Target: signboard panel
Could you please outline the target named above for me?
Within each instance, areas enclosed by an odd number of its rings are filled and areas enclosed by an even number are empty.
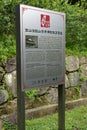
[[[20,34],[21,54],[21,74],[22,90],[31,89],[40,87],[48,85],[57,84],[64,84],[65,76],[65,69],[64,65],[65,53],[65,14],[48,10],[46,10],[29,6],[21,5],[20,6]]]

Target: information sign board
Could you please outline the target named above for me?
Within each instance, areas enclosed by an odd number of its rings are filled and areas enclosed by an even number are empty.
[[[36,88],[49,85],[56,84],[64,84],[65,74],[65,69],[64,65],[65,53],[65,14],[54,11],[42,9],[34,7],[22,5],[20,5],[20,42],[21,46],[20,50],[21,56],[21,74],[22,90],[24,90]]]

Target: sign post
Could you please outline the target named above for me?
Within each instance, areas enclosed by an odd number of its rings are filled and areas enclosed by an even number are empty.
[[[21,68],[21,40],[20,36],[21,32],[20,27],[21,29],[20,24],[20,16],[19,5],[17,5],[16,8],[16,57],[17,61],[16,59],[17,63],[16,62],[17,66],[16,64],[17,68],[17,118],[18,130],[25,130],[25,98],[24,91],[22,91],[21,87],[22,89],[22,83]]]
[[[16,25],[17,35],[16,39],[17,43],[17,76],[18,106],[18,125],[22,125],[24,126],[19,126],[19,130],[25,130],[24,125],[25,116],[24,91],[31,89],[33,89],[45,87],[49,85],[54,85],[58,84],[59,85],[58,90],[59,88],[59,106],[60,110],[59,115],[60,116],[63,109],[63,114],[65,109],[61,108],[64,106],[64,92],[65,77],[65,14],[63,13],[38,8],[24,5],[21,4],[16,6]],[[61,117],[59,117],[59,122],[62,120]],[[64,121],[64,116],[62,116],[63,120],[62,124]],[[61,128],[61,123],[59,123],[59,127]]]
[[[58,118],[59,116],[58,123],[58,130],[65,130],[65,84],[62,84],[58,86],[58,111],[59,115]]]

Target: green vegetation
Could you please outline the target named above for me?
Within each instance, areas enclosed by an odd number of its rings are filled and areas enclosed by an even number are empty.
[[[4,120],[3,123],[3,129],[1,130],[17,130],[17,126],[13,124],[12,124],[8,121]]]
[[[31,98],[35,98],[35,96],[39,90],[40,89],[35,89],[33,90],[29,90],[25,91],[25,93],[27,96],[27,97]]]
[[[16,4],[24,4],[52,10],[56,11],[65,12],[66,14],[66,54],[69,55],[87,56],[87,0],[0,0],[0,60],[5,60],[8,58],[10,58],[16,56],[16,37],[15,18],[15,8]],[[86,130],[87,128],[86,124],[87,124],[86,119],[87,121],[87,107],[82,107],[79,109],[75,109],[72,111],[70,111],[66,112],[66,130],[72,130],[74,126],[75,127],[78,127],[79,130]],[[53,130],[57,129],[57,115],[52,115],[54,116],[49,116],[45,118],[29,121],[26,121],[26,129],[29,130]],[[7,129],[10,130],[16,129],[16,126],[12,125],[6,121],[4,123],[4,129],[7,130]],[[34,97],[34,96],[37,92],[37,90],[32,90],[34,91],[27,91],[26,94],[29,97]],[[9,100],[13,99],[12,98],[12,95],[9,91],[10,96]],[[81,77],[81,80],[83,80],[87,77]],[[79,91],[78,89],[77,93]]]
[[[73,129],[77,128],[77,130],[87,130],[87,106],[82,106],[80,107],[75,108],[72,110],[66,111],[66,130],[75,130]],[[45,116],[47,117],[37,119],[29,120],[26,121],[26,130],[57,130],[58,128],[58,115],[56,114],[48,116]],[[4,124],[4,129],[2,130],[8,130],[6,129],[12,130],[16,130],[16,126],[13,125],[5,121]]]
[[[15,18],[15,8],[16,4],[24,4],[38,7],[52,10],[56,11],[65,12],[66,14],[66,54],[69,55],[87,56],[87,4],[86,0],[49,0],[0,0],[0,60],[5,60],[8,58],[15,57],[16,55],[16,35]],[[26,93],[28,97],[34,97],[36,91],[27,91]],[[83,78],[84,77],[81,77],[81,81]],[[11,95],[10,97],[12,98]]]
[[[15,43],[16,45],[15,41],[15,37],[14,36],[9,34],[10,35],[4,34],[3,33],[3,37],[1,34],[0,47],[0,59],[5,60],[10,57],[10,58],[16,55],[16,46]]]
[[[39,0],[14,0],[0,0],[0,58],[1,60],[5,60],[10,57],[14,57],[16,54],[16,40],[15,35],[16,37],[15,20],[15,8],[16,4],[20,4],[20,3],[32,6],[34,6],[38,7],[52,10],[57,11],[65,12],[66,14],[66,51],[67,55],[73,54],[76,55],[83,56],[87,56],[87,4],[86,0],[60,0]]]
[[[87,25],[87,10],[83,10],[82,8],[77,6],[78,5],[73,5],[75,6],[67,6],[66,10],[67,14],[66,12],[67,18],[66,33],[66,46],[67,54],[69,54],[70,56],[70,54],[82,56],[85,55],[83,56],[87,56],[87,39],[86,34],[87,36],[87,29],[86,31]]]

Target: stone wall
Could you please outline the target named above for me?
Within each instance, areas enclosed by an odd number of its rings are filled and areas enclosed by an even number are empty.
[[[78,58],[77,56],[67,56],[66,59],[66,67],[65,82],[65,86],[66,100],[73,100],[78,98],[87,97],[87,58],[85,57]],[[16,76],[16,59],[14,58],[10,58],[12,59],[8,59],[8,61],[4,62],[5,63],[0,62],[0,107],[0,115],[4,114],[8,114],[16,110],[17,106],[17,102],[16,104],[17,98],[17,93]],[[58,95],[57,88],[56,84],[55,86],[49,86],[45,88],[40,89],[38,93],[36,94],[34,99],[29,99],[26,95],[26,100],[25,105],[26,103],[26,109],[41,106],[41,105],[52,104],[57,103]]]

